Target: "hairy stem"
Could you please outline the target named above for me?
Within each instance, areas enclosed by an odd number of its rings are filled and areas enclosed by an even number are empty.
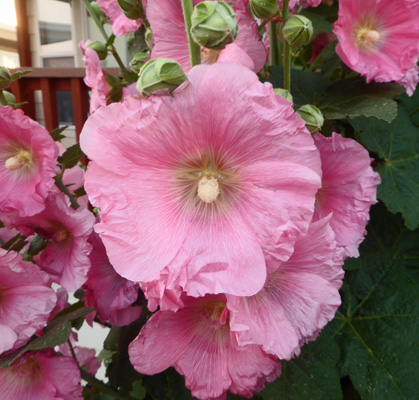
[[[182,0],[182,6],[185,24],[185,28],[187,33],[189,49],[191,68],[196,65],[200,64],[201,60],[200,50],[200,46],[194,42],[190,31],[191,29],[191,18],[193,10],[193,5],[192,0]]]
[[[281,64],[280,63],[279,42],[277,32],[278,24],[270,21],[269,25],[269,29],[270,51],[270,65],[272,66]]]
[[[284,89],[290,91],[291,73],[291,48],[289,44],[285,39],[284,42]],[[282,18],[284,23],[287,21],[288,17],[288,12],[289,0],[283,0]]]

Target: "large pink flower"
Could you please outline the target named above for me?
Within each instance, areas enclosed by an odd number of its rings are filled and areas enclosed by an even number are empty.
[[[4,249],[0,249],[0,353],[22,345],[34,334],[39,330],[43,328],[47,321],[51,312],[55,306],[57,299],[53,290],[47,285],[48,281],[48,277],[36,265],[23,261],[21,255],[14,252],[7,253]]]
[[[280,373],[280,365],[276,358],[265,353],[256,345],[238,346],[233,335],[230,331],[228,320],[228,311],[224,295],[212,296],[207,295],[203,298],[193,298],[184,296],[183,301],[186,306],[175,313],[170,311],[159,311],[151,317],[135,340],[130,344],[129,349],[130,360],[136,370],[142,373],[151,375],[162,371],[172,366],[185,377],[185,384],[192,391],[192,395],[202,400],[219,399],[225,399],[227,389],[236,394],[251,397],[254,391],[260,391],[266,381],[272,381]]]
[[[62,193],[50,192],[44,211],[37,215],[16,221],[15,226],[27,235],[36,232],[49,242],[48,246],[37,258],[38,265],[49,274],[53,281],[61,284],[66,290],[71,291],[77,290],[87,279],[87,273],[90,267],[90,261],[89,257],[92,247],[88,242],[95,220],[93,214],[82,206],[76,210],[70,207],[69,199]]]
[[[333,317],[340,304],[340,298],[338,290],[342,284],[343,272],[342,266],[343,262],[342,249],[338,247],[334,239],[334,234],[329,225],[330,216],[319,221],[312,223],[306,235],[296,241],[294,254],[274,272],[269,275],[263,289],[253,297],[243,297],[227,296],[227,304],[231,314],[231,330],[236,332],[238,343],[242,345],[251,344],[259,344],[266,352],[276,355],[282,359],[289,359],[299,352],[299,347],[327,324]]]
[[[335,132],[331,137],[325,137],[317,133],[313,137],[320,154],[322,162],[322,187],[316,195],[316,208],[314,221],[333,213],[330,224],[336,235],[338,245],[344,247],[347,255],[355,257],[359,255],[358,248],[363,239],[366,232],[365,227],[369,219],[369,211],[372,204],[376,203],[376,189],[381,180],[378,173],[374,172],[370,165],[371,161],[368,151],[354,140],[349,138],[345,138]]]
[[[415,72],[417,81],[417,70],[413,71],[412,68],[419,60],[419,4],[417,0],[339,0],[339,17],[335,25],[334,30],[339,42],[336,48],[337,53],[348,67],[365,76],[368,82],[372,80],[379,82],[400,81],[403,85],[407,73]],[[413,80],[409,79],[410,85]],[[413,92],[409,88],[409,93]]]
[[[180,0],[149,0],[147,6],[147,16],[153,31],[154,45],[152,51],[151,58],[157,58],[161,57],[170,58],[178,62],[186,72],[190,70],[189,49],[183,14]],[[260,39],[256,23],[246,11],[242,1],[236,0],[232,7],[235,9],[239,30],[236,40],[221,51],[203,49],[201,52],[202,63],[211,64],[217,61],[224,62],[237,62],[257,72],[261,70],[265,64],[267,59],[267,54],[264,46]],[[194,6],[201,1],[194,0]]]
[[[139,287],[134,282],[128,281],[117,274],[108,259],[105,248],[100,238],[96,233],[92,233],[89,241],[93,248],[90,255],[91,267],[88,273],[88,279],[84,286],[86,293],[84,300],[87,306],[95,308],[100,319],[104,322],[108,322],[113,325],[120,326],[128,325],[139,317],[141,313],[141,307],[131,305],[137,300]]]
[[[47,130],[24,114],[21,110],[14,110],[8,106],[0,106],[0,213],[5,213],[19,217],[31,216],[43,210],[46,197],[54,182],[56,160],[58,155],[58,149]]]
[[[83,59],[86,69],[86,76],[84,79],[85,84],[92,89],[90,99],[90,113],[92,114],[99,108],[107,104],[107,96],[112,87],[106,82],[105,73],[102,68],[99,57],[95,50],[87,47],[90,43],[90,39],[83,44],[82,40],[79,44],[79,47],[83,55]]]
[[[275,95],[270,84],[262,84],[253,72],[238,64],[219,63],[209,66],[200,65],[190,72],[188,85],[171,97],[160,98],[157,102],[132,100],[102,108],[89,118],[82,132],[81,143],[83,150],[91,159],[86,176],[86,189],[92,204],[101,208],[102,222],[95,226],[105,245],[111,263],[119,274],[133,281],[142,281],[152,278],[166,266],[177,275],[183,269],[188,279],[184,289],[193,296],[209,293],[229,293],[237,295],[253,295],[262,288],[266,277],[266,267],[274,269],[291,255],[297,238],[306,232],[314,210],[314,196],[320,185],[320,157],[304,124],[284,97]]]
[[[0,369],[0,399],[5,400],[76,400],[81,399],[82,392],[80,372],[74,359],[70,357],[57,355],[52,349],[34,353],[27,353],[14,362],[11,366],[5,369]]]
[[[113,33],[117,36],[122,36],[126,34],[131,32],[135,32],[139,27],[142,22],[141,19],[134,20],[127,18],[124,14],[122,10],[119,6],[117,0],[97,0],[97,3],[100,8],[109,18],[112,25],[112,29]],[[143,0],[144,5],[146,0]]]

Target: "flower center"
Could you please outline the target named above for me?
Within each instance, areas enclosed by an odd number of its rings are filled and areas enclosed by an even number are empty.
[[[31,166],[33,162],[32,155],[29,151],[23,150],[19,150],[19,152],[13,156],[8,158],[5,162],[5,166],[8,170],[13,171],[29,166]]]
[[[364,27],[357,29],[357,42],[365,46],[369,46],[374,44],[377,43],[380,38],[380,34],[378,31]]]
[[[209,177],[203,176],[200,180],[198,184],[198,191],[197,189],[198,196],[203,202],[210,203],[214,202],[217,198],[220,193],[220,187],[219,189],[218,179],[213,177]]]
[[[61,242],[67,239],[71,234],[71,232],[65,227],[60,227],[54,232],[53,237],[56,242]]]

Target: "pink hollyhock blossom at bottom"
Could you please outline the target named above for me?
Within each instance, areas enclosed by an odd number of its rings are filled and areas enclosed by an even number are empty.
[[[261,345],[266,352],[276,355],[281,359],[289,359],[299,354],[299,347],[310,337],[325,326],[333,317],[340,304],[340,298],[338,290],[342,283],[343,273],[343,250],[336,245],[333,231],[329,225],[330,216],[319,221],[312,223],[307,234],[296,241],[294,252],[289,260],[279,266],[277,270],[269,275],[263,289],[254,296],[246,297],[227,296],[227,305],[231,313],[231,330],[236,333],[237,340],[240,345],[255,344]]]
[[[88,242],[92,245],[92,251],[90,255],[91,267],[88,273],[88,279],[83,287],[86,293],[84,299],[88,307],[94,307],[100,320],[104,322],[108,322],[113,325],[120,326],[128,325],[135,320],[141,315],[142,308],[138,306],[131,306],[137,300],[139,287],[136,283],[127,280],[118,275],[110,263],[107,256],[105,248],[100,238],[96,233],[92,233]]]
[[[130,360],[136,370],[141,373],[150,375],[158,373],[172,366],[185,377],[185,384],[192,391],[192,395],[201,400],[220,399],[225,399],[228,390],[235,394],[251,397],[254,392],[262,389],[266,381],[272,381],[280,373],[280,365],[276,358],[265,353],[256,345],[238,346],[230,330],[228,320],[225,295],[212,296],[208,295],[202,298],[183,297],[184,307],[175,313],[168,311],[159,311],[150,318],[137,337],[129,346]]]
[[[100,8],[109,18],[112,25],[112,30],[115,36],[122,36],[128,33],[137,31],[142,22],[141,19],[134,20],[127,18],[124,14],[122,10],[119,6],[117,0],[97,0],[97,3]],[[144,7],[147,1],[143,0],[143,5]]]
[[[92,89],[90,99],[90,114],[92,114],[99,108],[107,104],[107,96],[112,87],[106,82],[105,73],[102,68],[98,54],[94,50],[87,47],[91,41],[89,40],[83,44],[82,40],[79,44],[79,47],[83,55],[83,59],[86,69],[86,76],[84,79],[85,84]]]
[[[52,349],[41,351],[37,353],[27,353],[14,362],[11,366],[5,369],[0,369],[0,399],[5,400],[77,400],[82,398],[82,388],[80,384],[81,377],[79,369],[74,359],[70,357],[57,355]]]
[[[315,221],[333,213],[330,224],[336,235],[336,241],[338,245],[344,247],[347,256],[355,257],[359,255],[358,248],[366,233],[365,228],[369,218],[369,212],[371,205],[376,203],[376,189],[381,180],[379,174],[373,171],[370,165],[371,159],[367,150],[353,139],[343,137],[334,132],[331,137],[325,137],[319,133],[312,136],[320,153],[322,164],[322,186],[316,195],[315,213],[313,219]]]
[[[21,346],[33,335],[45,326],[57,300],[55,293],[48,285],[48,277],[34,264],[23,261],[21,255],[14,252],[10,252],[0,249],[0,354],[5,351]]]

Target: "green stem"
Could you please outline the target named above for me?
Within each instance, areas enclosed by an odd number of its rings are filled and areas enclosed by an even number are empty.
[[[107,43],[109,39],[109,37],[100,21],[96,15],[90,4],[89,0],[84,0],[85,6],[105,40]],[[119,66],[121,71],[124,78],[128,83],[132,83],[133,82],[124,64],[118,54],[114,46],[112,45],[110,46],[112,54],[114,57]]]
[[[58,175],[57,174],[54,178],[55,183],[58,188],[62,192],[67,195],[70,201],[71,207],[76,210],[80,207],[80,206],[77,201],[76,198],[68,189],[64,184]]]
[[[7,106],[8,104],[8,103],[4,95],[2,90],[0,90],[0,105]]]
[[[269,22],[269,28],[270,50],[270,65],[272,66],[281,64],[280,63],[279,42],[277,32],[278,24],[273,22]]]
[[[193,10],[193,5],[192,0],[181,0],[185,24],[185,29],[186,29],[189,47],[190,60],[191,64],[191,68],[201,63],[200,45],[196,44],[192,37],[191,32],[191,18]]]
[[[142,1],[140,1],[139,0],[138,5],[140,9],[140,17],[143,23],[146,28],[150,28],[150,26],[145,14],[143,6]]]
[[[291,75],[291,48],[289,44],[285,39],[284,42],[284,89],[290,91]],[[283,0],[283,4],[282,15],[284,25],[288,18],[288,12],[289,0]]]

